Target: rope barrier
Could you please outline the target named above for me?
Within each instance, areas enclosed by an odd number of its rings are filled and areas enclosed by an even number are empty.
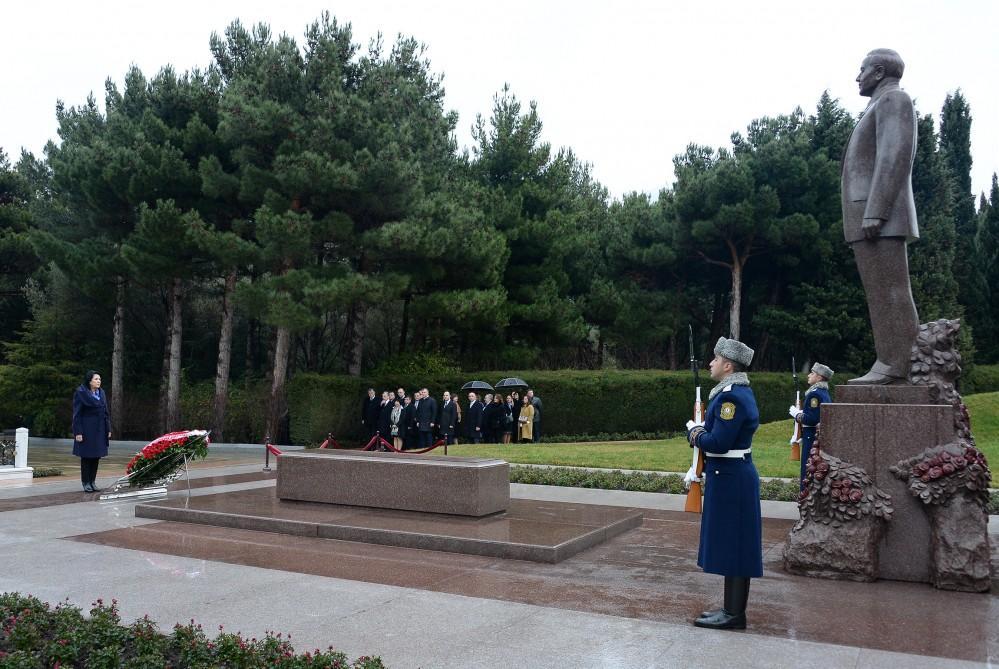
[[[279,456],[283,453],[281,450],[269,443],[266,446],[267,451],[275,456]]]
[[[322,442],[318,448],[323,449],[327,449],[331,447],[334,449],[341,449],[343,448],[332,434],[333,433],[328,433],[327,439]]]

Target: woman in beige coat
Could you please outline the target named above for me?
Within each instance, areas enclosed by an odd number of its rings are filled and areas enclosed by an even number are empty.
[[[520,425],[519,432],[521,441],[531,442],[533,439],[533,419],[535,410],[525,395],[522,399],[522,406],[518,421]]]

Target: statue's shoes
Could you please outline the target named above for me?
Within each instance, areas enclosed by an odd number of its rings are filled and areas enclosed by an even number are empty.
[[[847,385],[884,385],[903,384],[907,383],[907,379],[899,377],[891,376],[879,372],[871,371],[863,376],[851,379],[847,381]]]

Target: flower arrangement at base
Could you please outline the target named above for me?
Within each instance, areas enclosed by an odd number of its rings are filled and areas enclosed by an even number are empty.
[[[186,460],[203,459],[208,455],[209,432],[205,430],[187,430],[165,434],[152,441],[140,450],[126,466],[126,474],[130,488],[143,487],[162,482],[183,467]]]

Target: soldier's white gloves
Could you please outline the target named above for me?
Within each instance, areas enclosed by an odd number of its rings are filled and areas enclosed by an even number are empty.
[[[703,427],[704,424],[703,421],[699,422],[695,422],[694,420],[688,420],[686,424],[686,428],[688,433],[695,427]]]
[[[689,488],[692,483],[697,482],[701,482],[701,480],[696,474],[695,467],[692,466],[685,475],[683,480],[684,480],[685,487]]]
[[[799,415],[804,411],[794,405],[790,405],[789,410],[789,414],[791,418],[797,419]]]

